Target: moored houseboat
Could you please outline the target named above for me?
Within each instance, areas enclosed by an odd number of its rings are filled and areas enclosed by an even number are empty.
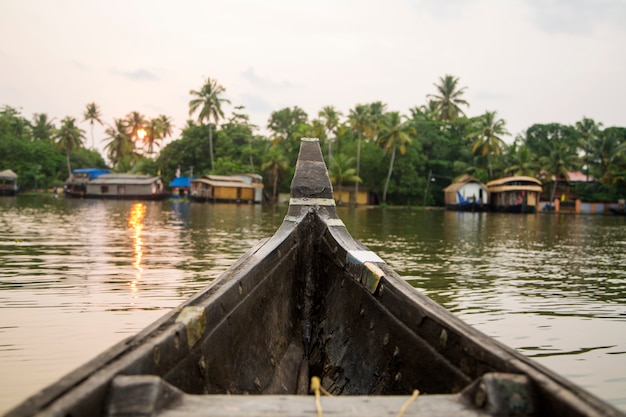
[[[490,208],[494,211],[516,213],[536,213],[538,210],[539,200],[542,190],[541,181],[535,178],[527,176],[512,176],[489,181],[487,185],[490,201]]]
[[[172,198],[177,199],[181,199],[188,198],[191,187],[191,182],[193,178],[188,176],[180,177],[180,176],[173,179],[169,184],[171,190]]]
[[[72,171],[72,175],[65,181],[64,190],[64,196],[80,198],[85,196],[87,189],[86,185],[89,181],[99,177],[101,175],[110,173],[110,169],[96,168],[80,168]]]
[[[133,200],[135,199],[144,200],[163,200],[169,198],[170,194],[164,190],[163,182],[160,177],[156,176],[129,174],[110,173],[108,174],[103,174],[92,180],[86,182],[86,192],[84,196],[88,198],[115,199]]]
[[[489,200],[487,186],[471,176],[464,175],[444,189],[444,199],[447,210],[458,211],[484,211],[487,209]]]
[[[17,180],[18,176],[12,170],[8,169],[6,170],[0,171],[0,195],[12,196],[17,194],[19,190],[19,185],[18,187]]]
[[[261,176],[254,174],[237,174],[228,176],[218,175],[207,175],[191,180],[191,188],[189,196],[190,200],[200,202],[225,202],[248,203],[261,203],[263,198],[263,185]]]

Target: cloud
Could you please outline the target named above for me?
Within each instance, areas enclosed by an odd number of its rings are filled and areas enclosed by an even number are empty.
[[[250,113],[261,113],[268,114],[273,111],[273,106],[267,101],[260,96],[246,93],[240,95],[240,101]]]
[[[463,17],[466,10],[465,7],[469,6],[470,1],[466,0],[410,0],[414,7],[421,10],[425,10],[431,13],[435,18],[443,20],[448,20]]]
[[[626,16],[626,3],[620,0],[526,0],[531,9],[531,22],[543,31],[550,33],[560,33],[576,35],[582,35],[591,33],[599,26],[607,23],[621,27]]]
[[[82,71],[87,71],[88,69],[86,65],[85,65],[81,62],[76,60],[72,60],[72,65],[76,68]]]
[[[139,69],[132,71],[124,71],[117,69],[111,69],[110,72],[115,75],[124,77],[134,81],[146,81],[157,80],[160,78],[153,73],[145,69]]]
[[[291,88],[294,86],[288,81],[280,81],[282,82],[275,81],[267,77],[261,77],[257,75],[253,67],[249,67],[240,74],[244,79],[248,81],[254,86],[269,89],[274,89],[278,88],[282,89]]]

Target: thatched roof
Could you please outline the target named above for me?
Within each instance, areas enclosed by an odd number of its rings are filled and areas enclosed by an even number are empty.
[[[460,177],[447,187],[444,190],[445,193],[452,193],[454,194],[466,184],[469,183],[474,182],[478,184],[486,190],[487,189],[486,185],[482,183],[477,179],[469,175],[464,175]]]
[[[8,169],[6,170],[0,171],[0,179],[4,179],[13,180],[17,179],[17,174],[15,174],[12,170]]]
[[[477,185],[468,187],[476,191],[476,186],[485,191],[482,195],[479,193],[481,203],[486,201],[485,199],[488,193],[486,185],[481,182],[477,179],[469,175],[463,175],[455,180],[454,182],[444,189],[444,199],[446,204],[459,204],[464,198],[465,193],[462,189],[469,184],[473,184]],[[478,198],[476,195],[474,198]]]
[[[234,180],[230,181],[226,181],[222,179],[218,180],[209,180],[206,175],[205,177],[194,179],[190,182],[195,183],[200,183],[212,186],[213,187],[222,187],[243,188],[255,188],[254,186],[241,181]],[[213,178],[217,176],[209,176]]]
[[[487,183],[487,186],[490,193],[506,192],[511,191],[531,191],[540,193],[542,192],[541,181],[535,178],[526,176],[511,176],[493,180]]]
[[[509,176],[511,177],[506,177],[490,181],[487,184],[488,187],[503,185],[507,184],[516,185],[542,185],[541,181],[536,178],[531,177],[527,176]]]

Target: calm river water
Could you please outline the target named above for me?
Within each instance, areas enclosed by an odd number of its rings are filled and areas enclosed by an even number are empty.
[[[281,223],[288,207],[158,202],[127,202],[57,199],[47,196],[0,197],[0,414],[117,342],[137,332],[208,284],[260,239],[271,236]],[[370,247],[410,283],[471,324],[551,368],[604,399],[626,411],[626,217],[551,214],[509,215],[486,213],[460,213],[402,208],[339,208],[340,215],[352,235]]]

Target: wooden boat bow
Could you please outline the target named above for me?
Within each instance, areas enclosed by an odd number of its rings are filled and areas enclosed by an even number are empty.
[[[397,415],[401,408],[404,416],[527,416],[550,415],[592,416],[624,416],[621,412],[563,378],[469,326],[406,283],[379,256],[351,237],[336,211],[332,187],[317,139],[303,139],[292,185],[288,213],[275,235],[258,243],[207,288],[139,334],[114,347],[9,412],[8,416],[209,416],[280,416],[315,415],[319,403],[326,415],[345,416]],[[319,378],[321,388],[333,395],[317,402],[310,391],[311,377]],[[415,389],[423,394],[409,402]]]

